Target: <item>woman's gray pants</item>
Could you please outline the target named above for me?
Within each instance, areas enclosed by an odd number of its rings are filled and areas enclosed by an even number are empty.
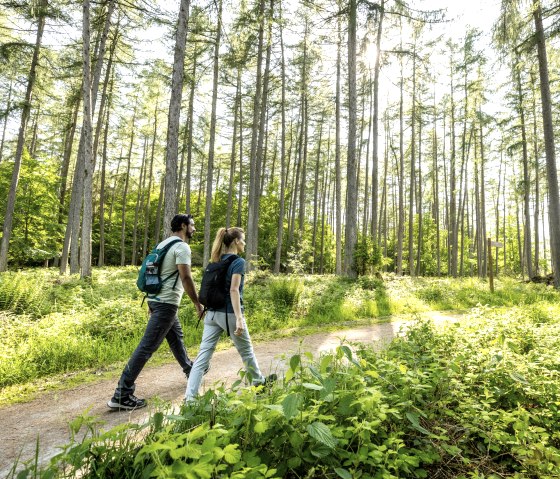
[[[186,401],[192,400],[197,395],[204,373],[208,367],[218,341],[222,333],[228,330],[226,321],[229,322],[230,337],[241,357],[247,373],[254,385],[263,384],[264,378],[260,370],[254,353],[252,343],[246,325],[243,333],[239,336],[233,335],[236,328],[236,319],[235,314],[216,311],[207,311],[204,321],[204,329],[199,352],[193,365],[188,381],[185,396]]]

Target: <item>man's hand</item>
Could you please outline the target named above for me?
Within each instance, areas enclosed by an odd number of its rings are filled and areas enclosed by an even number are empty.
[[[196,302],[195,305],[196,310],[197,312],[198,318],[201,318],[203,316],[204,312],[204,308],[200,302]]]

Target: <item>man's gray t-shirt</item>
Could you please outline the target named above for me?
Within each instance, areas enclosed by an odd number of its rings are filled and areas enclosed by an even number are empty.
[[[177,265],[182,264],[191,266],[191,251],[190,246],[186,243],[181,241],[172,245],[165,256],[161,269],[160,275],[162,280],[172,275],[168,280],[164,282],[161,291],[156,295],[148,295],[148,301],[155,301],[163,303],[173,304],[179,306],[184,290],[181,279],[179,274]],[[157,247],[159,249],[178,238],[177,236],[171,236],[158,244]]]

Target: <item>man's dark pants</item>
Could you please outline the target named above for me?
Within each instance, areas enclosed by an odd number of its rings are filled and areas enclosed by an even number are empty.
[[[177,314],[178,306],[171,304],[152,301],[147,304],[151,312],[149,320],[143,337],[124,369],[115,392],[115,398],[126,397],[134,393],[136,380],[145,365],[152,355],[160,346],[164,339],[166,339],[174,356],[187,376],[190,372],[193,363],[188,357],[183,341],[183,332]]]

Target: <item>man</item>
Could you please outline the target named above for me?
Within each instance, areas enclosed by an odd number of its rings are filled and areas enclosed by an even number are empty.
[[[194,221],[190,214],[178,214],[172,219],[171,224],[172,235],[157,245],[158,250],[170,242],[177,241],[169,249],[163,260],[160,274],[161,278],[171,278],[164,282],[161,291],[156,295],[148,295],[149,320],[143,337],[123,370],[113,397],[107,404],[111,409],[132,410],[146,406],[146,400],[134,396],[136,379],[151,356],[158,349],[162,342],[166,339],[174,356],[181,366],[187,378],[192,368],[192,362],[188,357],[183,341],[183,332],[177,314],[178,309],[184,290],[194,304],[199,316],[203,314],[203,308],[198,299],[191,273],[191,249],[185,241],[191,238],[195,231]],[[176,281],[177,273],[181,281]]]

